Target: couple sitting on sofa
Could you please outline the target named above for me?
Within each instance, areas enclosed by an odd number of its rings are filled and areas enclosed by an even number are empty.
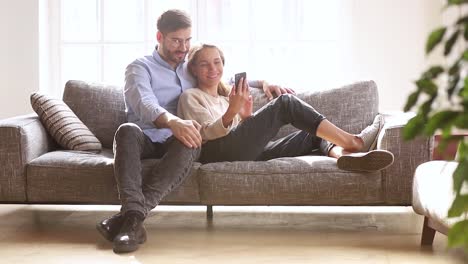
[[[131,252],[147,240],[143,223],[149,212],[158,205],[163,198],[184,181],[189,174],[194,161],[198,160],[204,163],[218,161],[253,160],[263,160],[287,156],[296,156],[319,151],[324,155],[338,158],[338,167],[347,170],[374,171],[383,169],[393,163],[393,156],[390,152],[378,150],[370,151],[382,123],[379,117],[358,135],[352,135],[338,128],[310,106],[294,96],[292,90],[269,85],[263,81],[251,82],[251,86],[263,89],[269,98],[274,90],[278,97],[253,114],[252,101],[246,79],[241,81],[236,87],[230,88],[221,83],[224,61],[223,53],[215,46],[204,45],[191,49],[187,64],[185,58],[189,50],[191,37],[191,19],[185,12],[178,10],[168,10],[158,18],[157,46],[152,55],[135,60],[126,69],[124,96],[129,123],[122,124],[116,131],[114,139],[114,172],[122,205],[121,211],[97,224],[97,229],[107,240],[111,241],[115,252]],[[275,141],[270,141],[284,124],[291,124],[302,130]],[[161,160],[152,170],[151,176],[143,178],[141,159],[156,158]]]
[[[321,154],[337,158],[338,167],[345,170],[368,171],[382,170],[393,162],[393,155],[388,151],[372,149],[383,121],[377,116],[373,124],[365,129],[358,135],[353,135],[342,130],[330,122],[322,115],[309,105],[291,94],[286,93],[273,100],[253,114],[252,109],[252,98],[250,94],[247,80],[241,80],[236,87],[229,87],[221,81],[225,59],[222,51],[214,45],[203,44],[192,48],[188,55],[188,70],[196,80],[197,88],[187,90],[180,96],[177,110],[178,116],[184,119],[197,121],[201,125],[200,133],[204,142],[199,159],[202,163],[225,161],[243,161],[266,160],[282,157],[291,157],[305,155],[319,149]],[[277,140],[271,141],[283,125],[290,124],[301,130]]]

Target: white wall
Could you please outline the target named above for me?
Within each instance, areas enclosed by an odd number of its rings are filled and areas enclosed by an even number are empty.
[[[353,0],[353,11],[349,26],[350,48],[350,56],[346,66],[349,70],[348,75],[343,79],[350,82],[355,80],[372,79],[377,82],[380,94],[380,108],[384,111],[401,110],[407,96],[414,88],[412,81],[416,79],[427,64],[423,51],[428,32],[440,23],[441,0]],[[43,84],[48,83],[39,77],[39,36],[38,15],[41,1],[35,0],[0,0],[0,119],[31,112],[29,101],[30,93],[39,89],[39,83]]]
[[[350,48],[352,65],[348,65],[349,73],[349,80],[361,80],[372,79],[376,81],[379,89],[381,111],[395,111],[403,109],[407,96],[416,89],[413,81],[417,80],[428,64],[428,59],[437,60],[440,56],[426,58],[424,51],[427,35],[441,23],[441,3],[447,1],[433,0],[429,1],[425,0],[353,0],[353,13],[350,37],[352,45]]]
[[[16,1],[6,0],[0,0],[0,119],[10,117],[21,114],[32,112],[29,101],[29,97],[32,92],[38,90],[39,86],[39,71],[38,10],[38,0],[20,0]]]

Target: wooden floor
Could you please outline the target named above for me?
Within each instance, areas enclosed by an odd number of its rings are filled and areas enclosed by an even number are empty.
[[[116,212],[119,206],[62,206],[40,205],[0,205],[0,263],[83,263],[87,264],[96,263],[265,263],[387,263],[468,263],[468,259],[461,249],[446,249],[446,236],[437,234],[432,248],[421,248],[419,244],[423,217],[413,213],[411,207],[215,207],[213,221],[206,220],[205,207],[162,206],[152,212],[152,216],[146,220],[145,225],[148,232],[148,241],[134,253],[118,255],[113,253],[111,244],[100,237],[95,228],[95,224],[101,219]]]

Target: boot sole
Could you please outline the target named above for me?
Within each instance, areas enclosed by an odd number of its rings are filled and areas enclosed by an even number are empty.
[[[101,235],[107,240],[112,243],[115,236],[111,237],[113,236],[103,228],[102,228],[100,224],[98,223],[96,226],[96,228]]]
[[[126,253],[135,251],[139,248],[139,244],[138,243],[136,244],[114,245],[113,250],[116,253]]]
[[[370,172],[382,170],[386,168],[392,164],[394,160],[394,156],[391,152],[383,150],[373,150],[363,154],[359,153],[352,154],[348,155],[344,155],[337,160],[337,165],[340,169],[349,171],[353,171]]]
[[[146,232],[145,228],[143,226],[143,232],[144,232],[141,238],[137,243],[133,244],[116,244],[114,241],[113,246],[113,251],[116,253],[126,253],[136,251],[139,247],[139,245],[145,243],[147,239]]]

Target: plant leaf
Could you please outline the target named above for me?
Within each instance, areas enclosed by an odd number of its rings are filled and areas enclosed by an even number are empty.
[[[452,177],[453,177],[453,190],[458,194],[460,194],[461,187],[463,186],[463,182],[468,179],[468,161],[462,161],[464,162],[459,162],[457,167]],[[466,199],[468,199],[468,195],[463,195],[467,197]],[[468,200],[465,202],[467,202],[466,206],[468,206]]]
[[[466,142],[462,139],[459,143],[458,145],[458,149],[457,151],[459,155],[458,157],[459,157],[458,161],[461,162],[467,162],[468,160],[468,142],[464,143]]]
[[[448,212],[448,217],[450,218],[457,217],[463,214],[467,211],[468,211],[468,195],[457,195],[454,200]]]
[[[455,119],[454,123],[457,128],[464,129],[468,129],[468,113],[466,112],[464,112],[464,113],[460,115]]]
[[[455,119],[460,113],[455,111],[451,111],[447,110],[448,111],[442,111],[438,112],[431,117],[430,117],[426,126],[424,130],[425,134],[429,135],[433,135],[435,131],[439,128],[443,129],[447,126],[449,126],[453,123]]]
[[[447,56],[451,51],[453,47],[456,42],[457,39],[460,32],[460,30],[458,30],[454,32],[446,42],[445,44],[444,51],[444,55]]]
[[[468,0],[448,0],[448,5],[459,5],[464,3],[468,3]]]
[[[440,43],[444,36],[446,31],[446,27],[441,27],[431,32],[426,43],[426,54],[428,54],[433,50],[436,45]]]
[[[425,102],[419,107],[418,115],[420,115],[427,119],[427,117],[429,113],[431,110],[431,106],[433,102],[435,99],[436,95],[434,95]]]
[[[404,108],[404,111],[407,112],[415,105],[419,97],[420,92],[416,91],[412,93],[408,96],[407,102]]]
[[[468,23],[468,16],[465,16],[457,20],[456,25],[459,25]]]
[[[437,66],[433,66],[422,75],[422,79],[433,79],[438,77],[439,75],[440,74],[444,72],[444,68],[439,65],[435,65]]]
[[[459,66],[460,62],[460,60],[457,60],[449,69],[448,73],[450,74],[448,75],[453,75],[459,72],[460,70]]]
[[[468,49],[464,51],[463,55],[463,59],[466,61],[468,61]],[[468,30],[468,27],[467,28]]]
[[[442,143],[445,143],[445,141],[448,145],[448,141],[453,137],[451,132],[452,130],[450,126],[448,126],[442,129]]]
[[[425,120],[424,116],[417,115],[416,116],[409,120],[407,124],[404,126],[403,131],[403,137],[405,140],[409,140],[414,138],[415,137],[419,134],[421,134],[424,128]]]
[[[461,95],[464,99],[468,99],[468,76],[466,76],[464,80],[464,84]]]
[[[462,104],[465,104],[468,99],[468,75],[466,78],[465,76],[464,82],[459,92],[458,91],[458,96],[462,98],[463,100]]]
[[[421,79],[417,81],[416,80],[416,84],[419,89],[425,93],[432,96],[436,94],[437,92],[438,87],[437,86],[432,80],[426,79]]]
[[[449,100],[450,99],[454,92],[457,87],[458,83],[460,80],[460,75],[458,72],[456,75],[449,77],[449,83],[447,91],[448,95]]]
[[[468,244],[468,220],[461,220],[453,225],[449,230],[448,235],[448,246],[451,247],[466,244],[464,245]]]
[[[467,112],[468,112],[468,99],[464,99],[462,103],[463,107],[464,107],[464,111]]]

